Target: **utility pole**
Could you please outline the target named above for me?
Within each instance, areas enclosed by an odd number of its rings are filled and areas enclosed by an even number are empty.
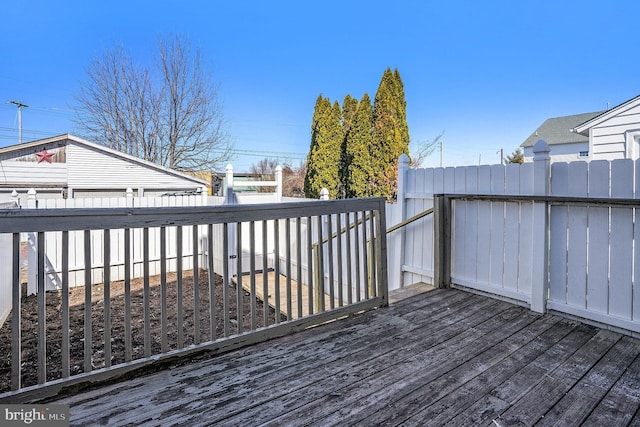
[[[17,101],[12,100],[8,102],[15,105],[18,107],[18,124],[19,132],[18,143],[22,145],[22,108],[25,107],[29,107],[29,105],[23,103],[18,101]]]
[[[439,142],[440,160],[440,166],[442,169],[443,165],[443,142],[441,139]]]
[[[500,164],[503,165],[504,165],[504,150],[502,147],[497,153],[496,151],[496,155],[499,151],[500,155]]]

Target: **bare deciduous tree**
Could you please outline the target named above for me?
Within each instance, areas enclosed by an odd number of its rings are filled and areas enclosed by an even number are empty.
[[[445,132],[442,133],[430,141],[420,141],[416,142],[413,146],[410,146],[410,167],[415,168],[421,167],[426,158],[432,154],[438,146]]]
[[[76,123],[82,133],[92,140],[104,145],[173,169],[184,170],[210,170],[230,160],[231,156],[229,138],[225,132],[222,107],[218,101],[217,88],[212,82],[211,73],[203,67],[199,49],[192,53],[189,41],[180,35],[158,39],[158,55],[155,68],[147,68],[137,65],[121,46],[109,50],[90,64],[86,81],[82,86],[77,97],[78,105]]]
[[[293,167],[287,162],[282,163],[283,196],[288,197],[304,197],[303,186],[304,188],[304,180],[306,172],[306,163],[302,163],[297,167]],[[266,181],[275,179],[275,171],[279,163],[277,159],[266,158],[261,160],[257,164],[253,164],[250,169],[250,173],[260,180]],[[273,191],[271,189],[260,187],[259,192],[265,192]]]

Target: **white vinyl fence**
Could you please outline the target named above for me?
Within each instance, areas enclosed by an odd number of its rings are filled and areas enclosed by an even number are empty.
[[[438,203],[438,197],[443,197],[452,212],[444,212],[444,244],[434,232],[434,219],[430,215],[389,235],[390,273],[400,279],[401,286],[421,281],[459,287],[508,299],[541,312],[551,310],[640,334],[640,225],[636,224],[640,198],[640,163],[632,160],[550,163],[548,146],[540,140],[533,163],[429,169],[410,169],[400,159],[398,204],[388,207],[394,224]],[[437,259],[439,250],[446,259],[441,265]]]

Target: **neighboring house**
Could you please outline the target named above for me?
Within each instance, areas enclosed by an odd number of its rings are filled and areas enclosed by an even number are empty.
[[[167,193],[201,193],[209,183],[205,180],[179,172],[68,134],[7,147],[0,148],[0,196],[4,201],[12,191],[16,189],[22,200],[30,188],[34,188],[40,198],[124,197],[127,189],[131,188],[136,196],[160,196]]]
[[[532,161],[533,155],[532,149],[534,144],[541,139],[547,142],[551,149],[551,161],[597,160],[601,159],[610,160],[627,158],[636,159],[640,158],[640,95],[609,110],[548,119],[530,136],[521,144],[526,161]]]

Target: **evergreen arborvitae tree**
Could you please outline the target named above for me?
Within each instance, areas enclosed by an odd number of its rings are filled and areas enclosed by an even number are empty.
[[[397,161],[400,155],[404,153],[408,155],[409,137],[408,125],[406,119],[406,102],[404,96],[403,83],[397,68],[393,73],[389,67],[383,74],[374,102],[373,119],[373,150],[375,161],[373,192],[374,196],[382,196],[390,200],[395,199],[397,190]]]
[[[341,109],[339,103],[335,102],[333,106],[328,98],[323,98],[321,94],[317,99],[312,122],[312,134],[310,150],[307,159],[307,171],[304,186],[305,198],[318,198],[322,188],[328,188],[330,198],[335,198],[339,195],[340,185],[340,170],[341,150],[344,134],[341,119]]]
[[[347,197],[353,198],[358,197],[367,197],[372,195],[372,185],[374,174],[374,160],[371,152],[373,137],[372,129],[373,117],[371,102],[369,95],[365,93],[359,103],[357,110],[346,139],[346,163],[345,184]]]
[[[353,124],[358,106],[358,100],[348,95],[346,95],[343,102],[342,111],[342,121],[344,136],[341,148],[340,177],[340,183],[341,185],[339,197],[342,198],[349,197],[347,194],[348,176],[347,175],[349,163],[349,159],[347,153],[347,143]]]

